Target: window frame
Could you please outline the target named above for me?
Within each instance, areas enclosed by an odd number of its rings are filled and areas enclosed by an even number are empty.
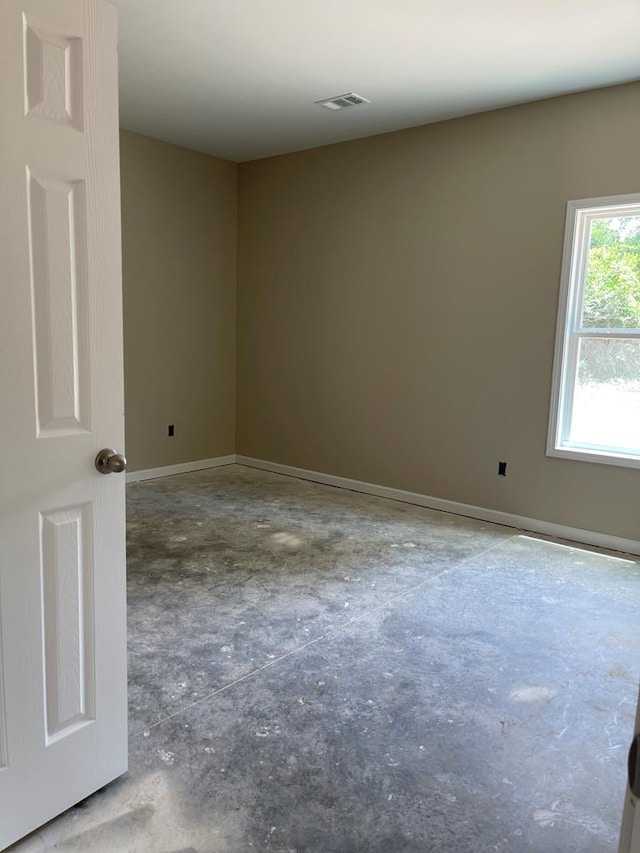
[[[612,446],[607,448],[568,443],[578,363],[578,348],[583,338],[640,340],[640,329],[606,327],[602,328],[583,327],[581,323],[590,237],[590,223],[596,219],[640,215],[640,193],[568,201],[567,205],[555,342],[550,412],[546,452],[548,456],[640,469],[640,439],[638,454],[630,454]]]

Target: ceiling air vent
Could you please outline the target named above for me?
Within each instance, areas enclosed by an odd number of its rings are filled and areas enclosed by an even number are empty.
[[[370,102],[369,100],[352,92],[347,93],[327,99],[320,100],[315,102],[317,104],[333,111],[340,110],[349,107],[356,106]]]

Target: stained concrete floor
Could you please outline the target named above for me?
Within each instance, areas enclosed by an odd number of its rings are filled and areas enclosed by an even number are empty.
[[[131,485],[128,491],[129,535],[130,772],[12,849],[16,853],[57,850],[103,853],[244,853],[253,849],[287,853],[575,853],[615,852],[640,666],[640,565],[635,561],[524,535],[515,530],[235,466]]]

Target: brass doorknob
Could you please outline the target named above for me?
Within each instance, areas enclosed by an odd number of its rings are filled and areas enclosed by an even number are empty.
[[[95,461],[95,466],[98,472],[103,474],[118,473],[125,471],[127,464],[126,458],[122,455],[111,449],[106,448],[101,450],[97,455]]]

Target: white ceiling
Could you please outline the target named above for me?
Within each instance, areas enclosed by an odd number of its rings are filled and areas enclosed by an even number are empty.
[[[123,127],[237,162],[427,123],[536,99],[640,78],[640,0],[353,0],[114,0],[120,11],[120,79],[121,119]],[[370,99],[370,104],[333,112],[314,104],[315,100],[353,91]]]

